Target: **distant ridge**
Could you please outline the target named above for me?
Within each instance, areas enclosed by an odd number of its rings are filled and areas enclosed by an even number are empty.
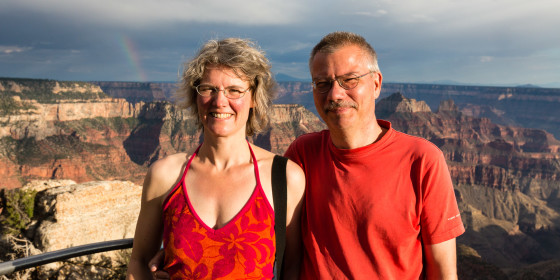
[[[383,84],[410,84],[433,85],[458,86],[463,86],[486,87],[503,87],[526,88],[560,88],[560,83],[533,84],[529,83],[525,84],[517,84],[513,83],[509,84],[500,84],[478,83],[467,83],[450,80],[423,81],[409,82],[390,81],[384,80]]]
[[[298,78],[285,74],[281,73],[277,73],[276,75],[275,73],[275,80],[278,82],[310,82],[310,80],[308,79],[304,79]]]
[[[540,86],[531,84],[525,84],[523,85],[519,85],[516,87],[521,88],[541,88]]]

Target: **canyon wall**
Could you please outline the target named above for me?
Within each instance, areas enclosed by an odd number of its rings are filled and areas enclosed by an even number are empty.
[[[122,98],[133,103],[143,101],[148,102],[155,101],[170,100],[177,87],[177,83],[167,83],[163,82],[159,83],[147,82],[119,82],[115,81],[113,82],[92,82],[92,84],[99,86],[105,93],[114,98]]]
[[[189,151],[197,146],[203,137],[193,117],[185,110],[180,109],[167,101],[143,102],[131,103],[121,98],[109,98],[101,92],[98,86],[86,84],[61,84],[67,88],[71,88],[85,94],[93,92],[101,96],[77,99],[70,99],[60,94],[61,83],[41,80],[9,81],[0,79],[3,91],[0,100],[11,109],[0,113],[0,175],[5,178],[0,184],[0,188],[18,188],[27,181],[35,179],[71,179],[77,182],[85,182],[95,180],[127,180],[140,184],[148,166],[157,159],[181,151]],[[323,129],[324,125],[317,117],[299,105],[274,105],[270,112],[271,120],[270,129],[261,134],[253,136],[249,140],[274,152],[282,153],[296,136],[309,132]],[[29,98],[38,95],[33,91],[42,91],[41,102]]]
[[[493,123],[511,126],[519,126],[529,128],[538,128],[548,131],[558,139],[560,138],[560,109],[560,89],[548,88],[506,87],[474,86],[420,84],[397,83],[383,83],[379,100],[399,92],[408,98],[424,101],[434,112],[442,101],[452,99],[458,107],[464,114],[475,117],[482,117],[490,119]],[[311,84],[307,82],[281,82],[278,103],[294,103],[301,104],[316,114],[313,101]]]
[[[530,264],[534,267],[542,267],[537,263],[560,258],[560,142],[547,130],[500,124],[487,117],[480,117],[483,103],[492,107],[494,114],[512,120],[507,110],[498,109],[491,103],[512,100],[525,100],[527,107],[538,106],[540,101],[555,104],[554,93],[527,93],[520,89],[501,96],[501,89],[493,91],[481,88],[483,97],[478,97],[473,87],[457,88],[419,85],[411,86],[385,84],[383,96],[377,103],[376,116],[390,121],[395,129],[428,139],[442,150],[448,162],[461,212],[467,231],[458,241],[462,252],[467,252],[481,268],[490,263],[510,272]],[[168,97],[164,90],[155,88],[151,83],[139,83],[127,88],[128,83],[90,84],[48,81],[0,79],[0,105],[4,106],[0,116],[0,174],[3,178],[0,189],[18,188],[30,181],[40,179],[71,179],[81,186],[59,187],[57,191],[78,188],[97,188],[105,183],[82,184],[93,181],[130,181],[130,188],[140,185],[149,165],[167,154],[194,149],[204,139],[194,120],[188,113],[165,101],[123,100],[138,91],[137,95],[154,100]],[[309,83],[281,83],[278,102],[294,100],[304,105],[276,105],[272,108],[270,129],[249,139],[256,144],[277,153],[283,153],[294,138],[304,133],[325,129],[325,125],[306,106],[314,107]],[[121,98],[108,98],[103,87],[120,88]],[[427,102],[420,98],[416,100],[410,98],[416,88],[422,95],[435,97]],[[479,105],[466,105],[447,98],[455,90],[454,96],[463,102],[478,100]],[[553,124],[558,118],[544,106],[540,115],[549,114]],[[49,198],[44,189],[39,197]],[[398,91],[406,94],[387,94],[391,91]],[[467,262],[465,257],[459,259],[460,264]],[[119,226],[119,222],[111,221],[112,226]],[[40,238],[34,241],[38,245],[43,243]],[[439,105],[432,105],[437,99]]]
[[[493,123],[512,126],[520,126],[528,128],[538,128],[543,129],[560,138],[560,109],[560,89],[554,88],[479,86],[398,83],[387,82],[383,84],[380,99],[387,97],[394,93],[399,92],[409,98],[425,101],[432,110],[436,109],[442,101],[453,99],[460,111],[469,116],[489,118]],[[124,98],[132,102],[142,101],[147,102],[165,99],[169,101],[176,88],[176,83],[96,82],[94,84],[100,86],[104,92],[113,97]],[[312,96],[311,82],[289,81],[279,82],[277,104],[300,104],[317,115]]]
[[[543,129],[553,134],[556,138],[560,138],[560,109],[560,89],[548,88],[504,87],[470,86],[411,84],[385,83],[382,90],[382,98],[395,92],[399,92],[408,97],[419,100],[424,100],[433,109],[437,108],[441,101],[453,99],[463,113],[476,117],[485,117],[498,124],[518,126]]]

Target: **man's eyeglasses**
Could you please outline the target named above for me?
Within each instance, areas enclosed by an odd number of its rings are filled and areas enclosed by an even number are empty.
[[[359,80],[363,77],[374,72],[375,71],[370,71],[362,75],[358,76],[353,74],[335,77],[335,79],[321,80],[317,80],[312,82],[313,88],[315,90],[319,93],[327,93],[332,87],[335,80],[343,89],[348,90],[355,88],[359,84]]]
[[[229,87],[222,90],[214,86],[201,84],[195,87],[197,92],[200,96],[207,97],[209,97],[213,95],[217,95],[220,91],[224,91],[224,96],[230,99],[238,99],[243,97],[251,88],[248,88],[244,90],[237,87]]]

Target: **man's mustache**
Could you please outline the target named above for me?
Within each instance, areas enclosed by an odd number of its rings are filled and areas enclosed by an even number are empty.
[[[355,102],[351,101],[342,101],[334,102],[336,101],[332,101],[324,107],[324,111],[326,112],[340,108],[352,108],[357,109],[357,105]]]

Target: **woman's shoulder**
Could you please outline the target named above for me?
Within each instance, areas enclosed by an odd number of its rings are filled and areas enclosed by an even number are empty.
[[[260,161],[265,161],[272,166],[272,162],[276,154],[264,149],[254,145],[251,145],[256,157],[257,161],[262,162]],[[297,173],[296,176],[303,176],[303,172],[300,166],[290,160],[288,160],[287,167],[287,173]]]
[[[169,155],[154,162],[150,167],[150,171],[153,173],[158,173],[164,171],[167,173],[176,169],[182,169],[182,166],[185,165],[188,160],[190,155],[187,153],[178,153]]]
[[[177,184],[181,177],[190,155],[187,153],[178,153],[176,154],[170,155],[158,160],[151,165],[146,176],[144,183],[144,188],[147,194],[151,197],[160,197],[166,193]]]
[[[305,185],[305,176],[303,171],[301,167],[293,161],[288,159],[286,168],[287,188],[289,200],[294,200],[299,201],[304,193]],[[259,168],[266,166],[267,174],[266,178],[269,178],[273,160],[276,154],[264,149],[254,145],[251,145],[256,158],[259,163]]]
[[[257,146],[253,144],[251,144],[251,147],[255,156],[257,162],[261,163],[265,162],[271,164],[275,154],[269,151]]]

